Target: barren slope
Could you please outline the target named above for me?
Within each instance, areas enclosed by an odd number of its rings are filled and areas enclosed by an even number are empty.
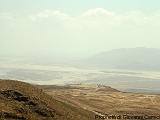
[[[90,112],[79,107],[72,106],[63,102],[56,100],[52,97],[44,93],[42,89],[39,89],[29,84],[21,82],[8,80],[0,80],[0,119],[5,120],[87,120],[92,119],[90,118],[95,116]]]
[[[139,94],[131,93],[126,93],[118,91],[109,87],[96,87],[98,88],[82,87],[84,88],[79,87],[75,88],[76,87],[65,88],[67,87],[59,87],[59,88],[54,86],[53,89],[50,85],[48,88],[45,85],[45,89],[47,93],[53,96],[57,99],[65,102],[72,105],[81,107],[84,109],[94,112],[95,114],[99,114],[102,115],[106,114],[115,115],[113,114],[122,115],[126,114],[131,115],[136,115],[140,116],[140,115],[144,116],[147,115],[151,116],[156,116],[160,115],[160,95]]]

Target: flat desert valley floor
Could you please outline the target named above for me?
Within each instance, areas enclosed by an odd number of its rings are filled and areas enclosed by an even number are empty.
[[[160,93],[160,86],[159,88],[160,82],[160,72],[158,71],[139,71],[108,69],[85,68],[74,67],[72,66],[54,65],[46,65],[26,64],[11,64],[5,63],[7,64],[0,64],[0,78],[3,79],[8,79],[21,80],[29,83],[36,84],[47,85],[54,84],[59,85],[59,84],[63,85],[68,84],[80,84],[78,83],[87,84],[94,84],[94,85],[98,84],[102,84],[108,86],[110,86],[114,88],[122,91],[133,92],[138,92],[157,93],[155,94]]]

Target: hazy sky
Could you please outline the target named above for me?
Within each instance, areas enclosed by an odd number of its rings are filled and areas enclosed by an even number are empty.
[[[19,55],[34,56],[36,55],[39,56],[43,55],[48,56],[61,56],[82,57],[109,50],[119,48],[142,47],[151,47],[160,48],[160,0],[0,0],[0,55],[3,56],[8,55],[15,56]]]

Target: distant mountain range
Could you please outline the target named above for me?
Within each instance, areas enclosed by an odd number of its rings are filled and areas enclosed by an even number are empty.
[[[118,69],[123,69],[140,70],[160,70],[160,49],[152,48],[144,48],[140,47],[138,48],[125,48],[117,49],[105,52],[100,53],[95,55],[91,57],[85,61],[85,64],[88,64],[92,66],[101,68]]]

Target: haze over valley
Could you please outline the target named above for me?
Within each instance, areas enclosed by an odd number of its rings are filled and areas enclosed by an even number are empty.
[[[5,58],[5,60],[1,62],[0,67],[1,65],[0,76],[3,79],[9,79],[20,80],[28,82],[35,84],[58,84],[62,85],[67,84],[95,84],[93,85],[99,84],[103,84],[120,90],[127,91],[156,93],[160,92],[159,86],[160,80],[159,63],[159,59],[160,49],[144,48],[129,48],[127,49],[118,49],[98,54],[92,57],[76,60],[65,61],[61,60],[55,62],[54,59],[49,59],[48,61],[44,61],[44,59],[36,60],[28,58],[28,62],[22,59],[13,59],[15,60]]]
[[[160,27],[160,0],[68,0],[0,0],[0,120],[106,120],[110,119],[117,120],[159,120],[160,118]]]

